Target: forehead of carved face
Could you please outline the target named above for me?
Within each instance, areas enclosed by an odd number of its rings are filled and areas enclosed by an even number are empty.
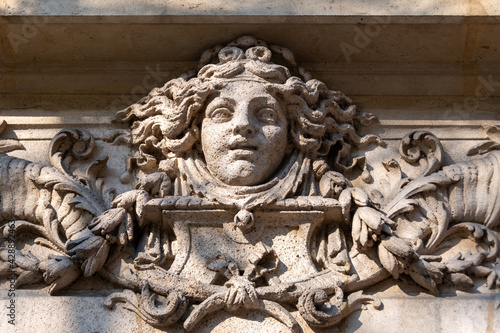
[[[267,92],[264,85],[258,82],[241,80],[229,82],[211,102],[207,105],[201,131],[201,143],[207,166],[212,175],[223,182],[230,185],[247,186],[261,184],[271,177],[280,165],[284,157],[287,143],[288,124],[284,108],[274,96]]]

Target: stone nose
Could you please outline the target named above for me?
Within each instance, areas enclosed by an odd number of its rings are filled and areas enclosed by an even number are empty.
[[[236,108],[235,113],[232,120],[233,124],[233,134],[237,135],[238,134],[242,136],[249,136],[255,134],[255,125],[251,119],[249,109],[247,105],[243,104]]]

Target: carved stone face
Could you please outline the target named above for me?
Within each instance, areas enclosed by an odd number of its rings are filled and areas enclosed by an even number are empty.
[[[205,117],[202,123],[201,139],[203,152],[205,156],[207,167],[214,177],[229,185],[248,186],[263,183],[275,172],[283,160],[287,144],[288,123],[283,108],[275,97],[266,91],[263,85],[257,82],[241,80],[228,83],[220,92],[207,106],[205,112]]]

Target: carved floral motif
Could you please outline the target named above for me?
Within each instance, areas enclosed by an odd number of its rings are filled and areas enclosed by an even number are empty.
[[[50,167],[5,155],[10,151],[23,147],[13,139],[0,141],[2,244],[0,250],[1,274],[15,268],[17,286],[45,281],[52,295],[81,277],[98,274],[126,289],[110,295],[106,304],[110,309],[119,302],[153,326],[164,327],[180,321],[190,331],[207,315],[223,309],[236,314],[239,309],[254,309],[277,319],[295,333],[300,325],[288,310],[293,306],[311,327],[331,327],[367,302],[380,309],[380,301],[362,294],[363,289],[390,277],[397,280],[404,274],[432,294],[439,295],[439,285],[445,283],[461,290],[473,287],[473,277],[486,277],[489,288],[496,288],[500,283],[496,267],[500,244],[493,230],[498,226],[500,210],[500,158],[496,128],[487,128],[490,140],[469,152],[480,156],[443,167],[443,148],[436,136],[424,131],[411,132],[402,139],[399,151],[403,162],[418,170],[419,177],[407,178],[395,158],[367,168],[363,157],[351,158],[351,154],[370,145],[385,145],[376,135],[358,136],[358,127],[375,120],[374,115],[358,113],[350,99],[340,92],[331,90],[296,64],[292,52],[245,35],[223,47],[217,46],[202,54],[199,70],[176,78],[116,115],[115,121],[129,124],[131,134],[118,136],[122,142],[128,137],[136,152],[122,181],[134,179],[134,189],[116,196],[104,186],[107,158],[96,159],[83,173],[72,169],[71,162],[94,157],[95,141],[88,131],[66,128],[55,136],[50,147]],[[48,249],[44,258],[7,246],[9,226],[17,233],[35,234],[34,244]],[[466,237],[483,246],[483,250],[458,254],[444,261],[439,253],[450,239]],[[361,185],[353,186],[356,168],[364,168]],[[8,262],[11,251],[15,251],[15,262]],[[374,176],[385,178],[384,182],[373,182]]]

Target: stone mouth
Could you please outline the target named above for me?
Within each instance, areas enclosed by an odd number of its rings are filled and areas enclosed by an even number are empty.
[[[234,148],[230,149],[233,151],[256,151],[259,149],[255,146],[239,146]]]
[[[237,141],[235,142],[230,145],[230,149],[233,151],[240,151],[238,150],[245,151],[256,151],[258,150],[258,146],[257,145],[252,143],[245,140],[246,141]]]

